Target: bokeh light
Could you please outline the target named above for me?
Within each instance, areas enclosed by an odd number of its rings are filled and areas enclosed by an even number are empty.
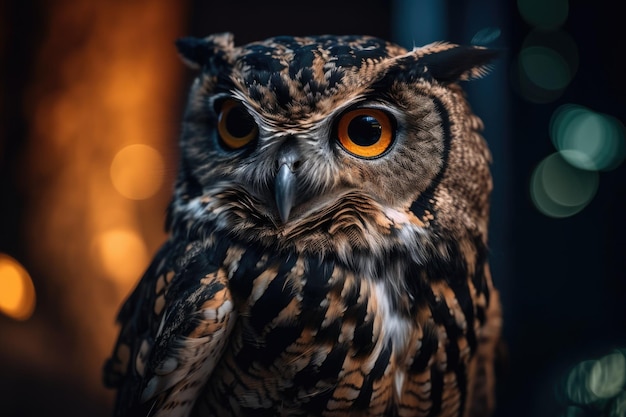
[[[586,413],[580,407],[571,405],[571,406],[566,407],[566,408],[561,415],[561,417],[585,417]]]
[[[570,34],[561,30],[533,30],[527,34],[522,45],[522,49],[531,47],[542,46],[550,49],[556,52],[567,64],[569,71],[572,75],[577,72],[579,65],[579,57],[577,44]]]
[[[142,144],[135,144],[124,147],[116,154],[111,164],[110,170],[111,180],[116,190],[125,197],[134,200],[140,200],[152,197],[160,188],[163,183],[164,173],[164,162],[162,156],[157,150],[150,146]]]
[[[539,103],[544,103],[556,100],[562,93],[572,79],[573,74],[564,57],[553,49],[543,46],[531,46],[521,50],[518,56],[518,64],[515,69],[516,72],[512,78],[518,82],[517,88],[520,94],[529,101]]]
[[[626,359],[621,352],[615,352],[601,358],[594,363],[587,377],[587,386],[590,392],[594,394],[597,398],[610,398],[616,396],[624,386],[626,381]]]
[[[585,360],[573,366],[566,375],[560,388],[563,396],[562,400],[567,407],[561,415],[566,416],[582,416],[578,410],[586,409],[591,411],[595,416],[599,410],[602,416],[613,417],[626,417],[626,358],[622,351],[615,351],[605,355],[599,359]]]
[[[144,242],[140,235],[135,230],[128,228],[118,228],[106,231],[96,236],[93,244],[96,256],[103,268],[106,274],[120,284],[125,286],[129,282],[137,281],[149,261],[148,251]]]
[[[626,144],[624,128],[620,121],[611,116],[592,111],[582,106],[571,104],[566,104],[558,108],[553,115],[550,124],[550,134],[554,145],[569,163],[579,168],[589,170],[610,170],[615,168],[623,161],[626,154]]]
[[[35,305],[35,291],[33,283],[30,276],[23,266],[16,260],[8,255],[0,253],[0,311],[10,317],[17,320],[25,320],[29,318],[34,311]]]
[[[173,162],[179,123],[178,113],[184,66],[178,60],[173,40],[184,33],[186,4],[159,0],[123,2],[58,0],[44,9],[46,31],[34,55],[23,105],[29,136],[25,141],[23,179],[27,202],[24,242],[29,258],[46,284],[46,303],[38,303],[42,325],[63,329],[49,338],[61,343],[71,334],[71,342],[63,346],[62,357],[72,361],[50,360],[55,369],[49,380],[68,378],[78,381],[96,398],[109,399],[111,394],[102,384],[102,363],[109,354],[119,331],[114,320],[121,303],[138,280],[149,261],[148,256],[164,241],[163,220],[170,194],[162,184],[172,184],[174,171],[168,168]],[[24,364],[36,363],[39,353],[12,352],[10,357],[20,357]],[[40,337],[32,328],[28,338],[34,346]]]
[[[554,153],[546,158],[537,165],[531,177],[530,188],[531,197],[537,209],[548,216],[558,218],[571,216],[582,210],[593,198],[597,190],[599,181],[597,172],[582,170],[571,165],[565,160],[561,153]]]
[[[556,31],[534,30],[527,35],[517,57],[517,64],[512,67],[513,73],[511,78],[520,95],[529,101],[537,103],[545,103],[553,101],[560,97],[565,89],[573,79],[578,69],[579,64],[578,47],[570,35],[562,31]]]
[[[501,30],[496,27],[487,27],[478,31],[472,38],[470,42],[473,45],[486,45],[491,43],[495,41],[499,38],[501,34]]]
[[[567,399],[575,404],[589,404],[597,400],[597,397],[589,389],[587,383],[587,379],[595,364],[595,360],[587,360],[579,363],[571,369],[567,376],[565,384],[565,392]]]
[[[556,51],[550,48],[541,46],[532,46],[523,49],[520,53],[519,60],[521,66],[530,81],[539,87],[548,90],[560,90],[566,87],[570,80],[572,75],[565,59]]]
[[[569,7],[568,0],[552,0],[548,1],[542,0],[518,0],[517,3],[519,12],[526,22],[534,26],[545,28],[554,28],[559,26],[564,23],[567,18],[569,11]]]
[[[626,417],[626,391],[622,391],[615,399],[612,405],[610,412],[610,417]]]

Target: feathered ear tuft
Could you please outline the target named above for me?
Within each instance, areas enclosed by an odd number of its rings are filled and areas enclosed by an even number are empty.
[[[487,74],[490,69],[490,62],[499,55],[499,51],[478,46],[463,46],[446,43],[433,43],[417,49],[413,51],[419,65],[424,67],[427,72],[435,79],[443,83],[468,80],[479,78]]]
[[[205,69],[218,69],[226,65],[230,64],[230,56],[234,46],[234,36],[230,33],[222,33],[209,36],[205,38],[186,37],[178,39],[175,43],[182,60],[189,67],[196,70]]]

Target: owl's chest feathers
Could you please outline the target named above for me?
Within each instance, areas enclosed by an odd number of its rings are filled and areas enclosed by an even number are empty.
[[[408,257],[397,256],[386,259],[386,263],[362,270],[345,264],[335,257],[320,257],[292,252],[271,251],[257,245],[231,244],[224,250],[223,267],[227,274],[239,317],[224,364],[218,375],[237,369],[244,398],[245,386],[261,378],[265,380],[278,401],[285,401],[285,396],[299,402],[316,396],[323,404],[339,395],[353,396],[350,405],[363,395],[371,395],[372,390],[385,388],[387,393],[379,398],[387,407],[414,389],[418,380],[424,379],[424,372],[445,372],[448,366],[466,362],[475,344],[473,305],[468,283],[472,280],[462,262],[449,263],[445,266],[431,267],[417,264]],[[429,277],[430,272],[450,271],[453,279],[462,278],[451,286],[441,277]],[[306,381],[294,393],[290,383],[299,380]],[[262,407],[251,399],[249,407]]]
[[[210,199],[198,204],[190,216],[178,223],[179,231],[193,241],[200,241],[227,276],[235,307],[237,320],[223,359],[212,377],[210,398],[218,399],[234,395],[244,408],[235,415],[246,414],[246,409],[307,406],[311,414],[320,414],[322,409],[340,404],[351,410],[379,406],[382,414],[390,407],[411,407],[411,399],[440,395],[453,384],[463,391],[468,363],[476,349],[489,297],[485,276],[486,254],[480,237],[440,241],[432,229],[424,228],[407,214],[383,209],[368,213],[341,205],[339,210],[309,216],[307,221],[278,226],[262,216],[253,216],[250,208],[255,202],[238,196],[231,198],[221,195],[219,207]],[[271,401],[258,402],[252,392],[262,379]],[[221,381],[229,381],[237,374],[235,385],[221,385]]]

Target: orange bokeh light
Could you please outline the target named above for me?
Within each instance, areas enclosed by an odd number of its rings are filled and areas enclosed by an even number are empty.
[[[26,151],[24,185],[28,192],[28,213],[27,248],[29,258],[37,267],[39,306],[34,319],[47,321],[48,307],[66,333],[53,336],[72,338],[63,351],[63,356],[72,358],[71,364],[60,368],[58,378],[77,378],[93,393],[108,398],[101,381],[102,364],[111,351],[118,331],[114,321],[122,302],[139,279],[151,256],[165,239],[163,224],[175,169],[184,66],[178,60],[173,41],[185,33],[185,3],[156,0],[140,0],[129,2],[97,0],[86,2],[59,0],[47,9],[45,34],[37,54],[24,110],[30,128],[29,147]],[[24,363],[32,362],[24,350],[13,355],[22,355]]]
[[[160,153],[152,147],[144,144],[135,144],[124,147],[116,154],[111,164],[110,171],[111,180],[116,190],[125,197],[134,200],[142,200],[152,197],[160,188],[163,182],[164,168],[164,164],[163,159]]]
[[[126,283],[135,281],[140,277],[149,260],[148,252],[145,244],[142,238],[138,232],[131,228],[119,228],[106,231],[98,235],[94,239],[94,244],[95,254],[103,269],[109,277],[126,289]]]
[[[22,265],[13,258],[4,254],[0,254],[0,311],[10,317],[17,320],[27,320],[32,314],[35,307],[35,288],[29,275]]]

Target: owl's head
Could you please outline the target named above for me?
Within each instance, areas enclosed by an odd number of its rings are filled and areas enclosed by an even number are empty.
[[[176,43],[184,62],[200,72],[191,89],[181,137],[181,166],[171,213],[174,226],[219,229],[237,238],[265,245],[319,253],[333,252],[347,257],[353,251],[376,253],[405,248],[412,253],[443,236],[473,236],[486,239],[489,194],[491,187],[488,149],[479,134],[482,122],[472,113],[457,82],[484,75],[494,52],[484,48],[437,43],[410,51],[371,36],[278,37],[236,48],[231,34],[217,34],[203,39],[185,38]]]

